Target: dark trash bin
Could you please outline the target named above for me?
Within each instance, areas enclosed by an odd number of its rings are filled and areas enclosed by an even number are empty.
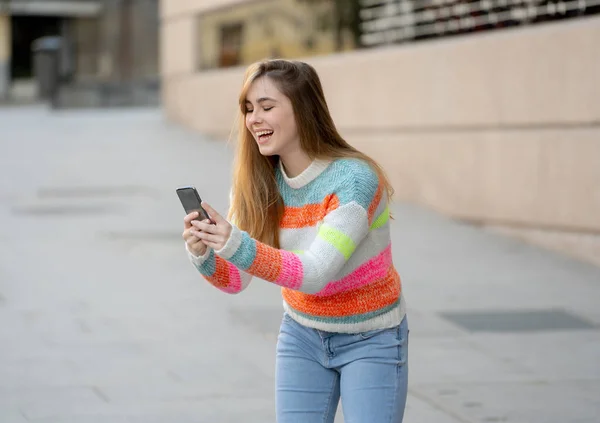
[[[46,36],[37,39],[32,44],[31,48],[33,57],[34,71],[34,77],[36,81],[38,89],[38,98],[42,100],[50,100],[53,105],[56,100],[58,92],[58,85],[60,81],[60,53],[62,42],[61,36]]]

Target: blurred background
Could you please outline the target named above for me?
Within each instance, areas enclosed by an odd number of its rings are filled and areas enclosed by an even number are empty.
[[[450,216],[600,263],[600,133],[598,129],[598,49],[600,41],[597,0],[569,1],[507,0],[456,1],[438,0],[393,1],[343,0],[279,0],[275,1],[164,2],[162,9],[162,57],[163,105],[169,118],[200,131],[220,137],[227,136],[242,72],[239,66],[267,57],[307,57],[321,74],[336,123],[346,139],[384,163],[397,190],[398,198],[425,205]]]
[[[55,100],[62,107],[79,107],[125,105],[156,105],[159,101],[158,91],[159,81],[158,55],[159,35],[159,0],[103,1],[84,0],[66,1],[41,0],[37,1],[21,0],[1,0],[0,5],[2,16],[0,23],[0,58],[2,62],[0,74],[0,98],[18,103],[50,98],[54,76],[58,79],[60,89]],[[58,64],[46,57],[56,51]]]
[[[421,203],[445,214],[600,264],[600,182],[598,116],[598,14],[599,0],[421,0],[407,1],[331,0],[212,1],[104,0],[0,0],[0,102],[17,103],[49,100],[55,108],[130,106],[161,106],[170,120],[213,136],[227,138],[232,126],[243,66],[266,57],[302,58],[314,64],[322,76],[334,117],[344,137],[385,163],[398,190],[398,198]]]
[[[233,144],[230,140],[245,66],[257,60],[280,57],[308,61],[319,71],[333,117],[344,138],[383,164],[395,188],[393,233],[394,257],[407,298],[411,331],[411,372],[406,422],[448,423],[598,423],[600,412],[600,33],[600,0],[0,0],[0,423],[274,422],[274,347],[282,311],[279,289],[257,280],[241,296],[227,296],[203,281],[187,260],[180,235],[183,211],[174,193],[177,186],[196,185],[203,197],[224,214],[227,208]]]

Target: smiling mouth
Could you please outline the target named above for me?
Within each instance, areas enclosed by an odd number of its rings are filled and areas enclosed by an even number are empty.
[[[264,143],[270,140],[271,136],[273,135],[273,131],[262,131],[257,134],[257,141],[260,143]]]

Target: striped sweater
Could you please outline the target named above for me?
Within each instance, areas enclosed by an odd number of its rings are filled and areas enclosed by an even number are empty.
[[[202,275],[214,286],[227,293],[238,293],[245,289],[253,276],[281,286],[284,310],[294,319],[305,326],[329,332],[355,333],[392,327],[400,323],[405,313],[400,279],[392,261],[388,205],[384,193],[384,187],[377,175],[366,162],[355,159],[339,159],[332,161],[315,160],[300,176],[288,178],[281,164],[276,170],[277,183],[284,202],[284,213],[280,225],[280,250],[253,239],[233,224],[230,237],[223,249],[216,251],[208,248],[204,255],[197,257],[188,252],[191,261]]]

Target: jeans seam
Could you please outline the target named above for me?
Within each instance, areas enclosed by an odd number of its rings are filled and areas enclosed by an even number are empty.
[[[399,385],[399,370],[401,366],[396,366],[396,372],[395,383],[395,387],[393,395],[393,400],[391,406],[390,412],[389,423],[394,423],[393,420],[395,413],[395,409],[397,405],[396,403],[397,401]]]
[[[389,419],[389,423],[394,423],[393,420],[395,413],[395,409],[397,405],[396,403],[398,394],[399,385],[399,381],[400,371],[402,367],[401,349],[403,343],[402,338],[402,334],[401,325],[399,325],[397,329],[397,338],[399,342],[397,347],[398,359],[398,363],[396,366],[396,376],[394,379],[394,385],[393,399],[390,410]]]
[[[337,379],[335,376],[333,379],[333,384],[331,387],[329,397],[328,399],[326,411],[323,417],[323,423],[327,423],[329,414],[331,409],[331,402],[335,385],[337,383]]]

